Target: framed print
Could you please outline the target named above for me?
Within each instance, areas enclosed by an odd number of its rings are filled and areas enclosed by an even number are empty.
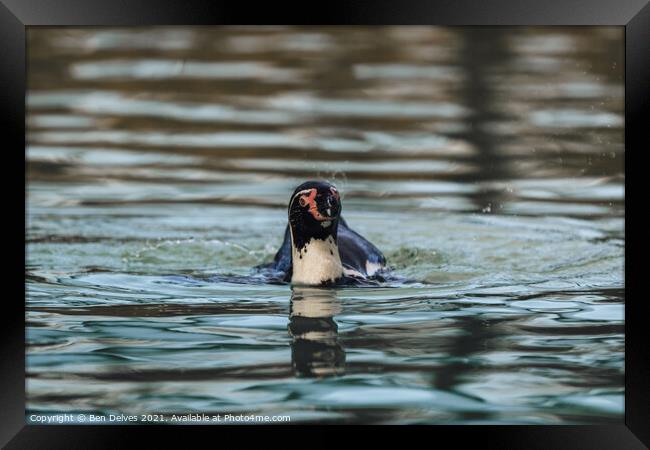
[[[0,5],[5,152],[12,183],[25,189],[7,189],[16,207],[7,208],[10,294],[5,303],[2,444],[9,448],[128,447],[134,434],[165,439],[190,432],[233,446],[257,432],[305,434],[307,442],[339,425],[376,425],[372,432],[442,433],[462,444],[476,438],[494,448],[643,448],[648,445],[648,351],[639,281],[643,263],[633,262],[643,218],[631,220],[630,200],[640,197],[637,157],[648,143],[643,132],[647,95],[650,6],[641,1],[540,4],[530,1],[463,4],[352,2],[293,10],[204,2],[81,2],[5,1]]]

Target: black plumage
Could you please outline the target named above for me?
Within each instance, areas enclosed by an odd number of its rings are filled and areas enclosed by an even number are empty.
[[[338,221],[337,238],[337,243],[342,264],[345,268],[354,270],[366,277],[368,277],[366,270],[368,262],[385,266],[386,260],[384,256],[379,249],[358,233],[350,228],[344,219],[341,216]],[[277,252],[272,263],[264,266],[264,267],[280,273],[284,281],[291,282],[292,268],[292,259],[291,238],[289,225],[286,226],[283,243]]]

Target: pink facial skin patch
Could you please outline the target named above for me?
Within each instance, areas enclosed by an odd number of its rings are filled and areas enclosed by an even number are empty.
[[[317,221],[323,221],[330,220],[330,218],[321,215],[317,208],[316,201],[317,189],[311,189],[309,195],[303,195],[299,198],[299,202],[302,207],[309,205],[309,211],[312,215]]]

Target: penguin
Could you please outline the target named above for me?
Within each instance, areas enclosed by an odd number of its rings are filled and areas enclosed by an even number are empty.
[[[325,181],[307,181],[296,188],[289,199],[288,212],[288,220],[282,245],[275,255],[272,263],[260,267],[276,272],[283,281],[297,286],[324,286],[354,284],[362,284],[371,280],[382,280],[381,272],[386,268],[386,260],[383,254],[371,243],[358,233],[351,229],[341,215],[342,206],[339,192],[335,186]]]

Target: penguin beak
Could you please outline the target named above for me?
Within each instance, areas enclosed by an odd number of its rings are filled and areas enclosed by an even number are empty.
[[[340,211],[340,201],[338,193],[328,192],[321,197],[321,200],[318,205],[319,212],[328,220],[330,220],[338,218]]]

